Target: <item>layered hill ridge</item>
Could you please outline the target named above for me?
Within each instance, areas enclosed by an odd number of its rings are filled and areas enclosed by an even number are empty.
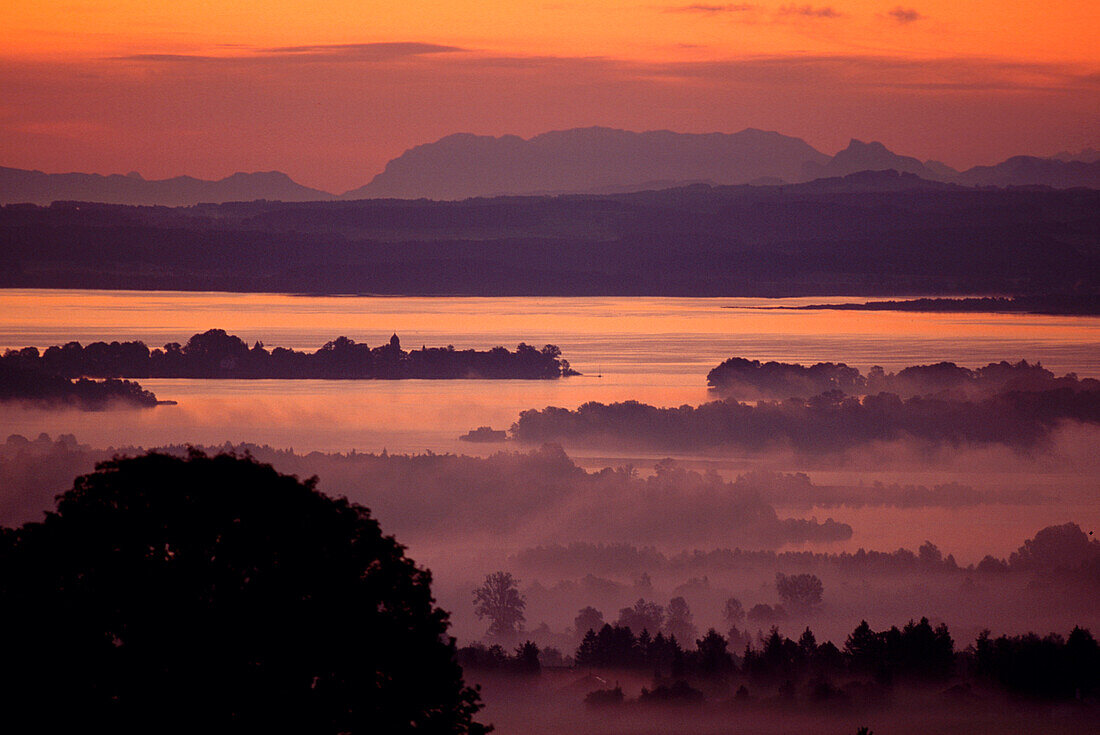
[[[993,166],[979,166],[960,172],[940,162],[897,154],[880,142],[854,139],[834,156],[826,155],[799,138],[751,128],[734,133],[679,133],[666,130],[637,132],[601,127],[552,131],[526,139],[513,135],[497,137],[460,133],[414,147],[389,162],[368,184],[338,196],[300,185],[282,172],[238,173],[215,182],[184,176],[150,182],[137,175],[55,174],[0,167],[0,203],[48,204],[54,201],[82,201],[113,204],[177,206],[259,200],[299,202],[339,199],[414,199],[453,200],[504,195],[609,194],[674,188],[692,184],[766,186],[838,179],[865,172],[892,171],[929,181],[976,187],[1038,186],[1056,188],[1100,188],[1100,153],[1090,148],[1077,153],[1063,152],[1049,158],[1017,155]],[[881,178],[891,189],[902,183],[895,179]],[[867,178],[860,185],[873,185],[874,178]]]
[[[1014,156],[994,166],[977,166],[961,173],[956,180],[964,185],[979,186],[1047,186],[1055,188],[1071,188],[1075,187],[1100,188],[1100,160],[1093,161],[1044,159],[1031,156]]]
[[[1063,153],[1051,158],[1016,156],[992,166],[979,166],[960,172],[941,162],[896,154],[880,142],[852,139],[847,147],[830,158],[798,138],[750,128],[736,133],[692,134],[658,131],[640,133],[604,128],[585,128],[546,133],[526,140],[515,136],[494,137],[457,134],[413,148],[393,160],[368,185],[343,194],[344,199],[383,198],[457,200],[474,197],[546,194],[601,194],[669,188],[695,183],[718,185],[769,185],[802,183],[824,178],[833,179],[869,171],[894,171],[930,181],[972,186],[1043,186],[1055,188],[1100,188],[1100,162],[1089,148],[1078,154]]]
[[[891,171],[865,172],[782,186],[689,186],[624,194],[479,198],[457,201],[381,199],[298,203],[268,202],[213,204],[178,209],[81,203],[0,207],[0,288],[103,288],[476,296],[897,296],[1098,294],[1100,189],[973,188]]]
[[[295,202],[328,200],[334,198],[331,194],[297,184],[287,174],[276,171],[247,173],[239,172],[219,180],[206,180],[183,176],[160,180],[146,180],[136,173],[107,175],[83,173],[48,174],[43,172],[0,167],[0,202],[48,204],[54,201],[87,201],[112,204],[187,206],[203,203],[264,200]]]
[[[901,173],[912,174],[928,180],[941,181],[952,181],[959,173],[942,163],[932,161],[925,163],[914,157],[899,155],[891,151],[883,144],[876,141],[868,142],[852,139],[847,147],[839,152],[822,166],[810,161],[803,169],[804,179],[845,176],[865,171],[895,170]]]

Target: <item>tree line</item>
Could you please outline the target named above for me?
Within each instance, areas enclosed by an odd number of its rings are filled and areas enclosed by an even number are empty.
[[[510,429],[514,438],[525,443],[555,442],[620,447],[636,447],[662,451],[698,451],[704,448],[735,447],[758,451],[779,447],[810,453],[842,452],[872,442],[914,441],[928,446],[947,446],[997,444],[1023,449],[1043,445],[1055,428],[1065,422],[1100,423],[1100,388],[1084,390],[1064,387],[1038,391],[1010,391],[972,400],[948,395],[903,398],[890,392],[858,397],[834,390],[812,397],[750,403],[722,399],[697,406],[658,407],[631,400],[609,404],[589,401],[575,410],[553,407],[523,411]]]
[[[523,642],[510,656],[501,645],[472,644],[459,650],[459,660],[468,668],[506,673],[538,674],[539,660],[577,669],[652,671],[655,682],[666,687],[664,693],[649,693],[649,699],[702,697],[702,693],[688,684],[702,682],[724,681],[739,699],[752,693],[773,692],[782,698],[812,702],[861,702],[882,698],[891,687],[903,685],[927,686],[992,687],[1037,700],[1088,699],[1100,692],[1100,647],[1088,628],[1076,627],[1066,636],[1056,633],[993,636],[987,629],[974,642],[959,651],[945,623],[934,625],[925,617],[878,631],[863,620],[839,647],[829,640],[820,644],[809,626],[796,638],[787,637],[775,626],[755,642],[750,640],[738,654],[730,650],[730,638],[711,628],[701,636],[685,642],[660,630],[653,636],[646,627],[636,634],[629,626],[608,623],[586,632],[571,661],[554,649],[541,650],[531,641]],[[591,698],[596,703],[622,701],[621,695],[604,689]]]
[[[511,295],[786,296],[831,294],[1094,293],[1100,290],[1100,257],[1091,246],[1100,220],[1100,192],[1093,190],[1041,191],[1035,190],[867,191],[863,182],[853,191],[794,192],[785,187],[692,187],[609,196],[531,196],[449,202],[373,200],[323,203],[241,202],[185,208],[127,207],[68,202],[45,207],[9,205],[0,209],[0,287],[171,289],[251,292]]]
[[[964,395],[987,395],[1015,391],[1036,391],[1066,388],[1077,390],[1100,390],[1100,381],[1088,378],[1080,379],[1072,373],[1059,377],[1038,363],[999,361],[973,370],[950,362],[910,366],[895,373],[886,373],[882,367],[874,366],[865,374],[843,363],[826,362],[807,365],[731,357],[708,372],[707,381],[711,388],[727,398],[754,398],[758,396],[780,399],[795,397],[806,398],[835,390],[848,394],[894,393],[904,397],[948,392]]]
[[[580,566],[603,571],[623,573],[641,570],[716,570],[778,565],[806,569],[832,569],[862,574],[894,574],[907,572],[974,573],[993,575],[1040,572],[1047,576],[1076,576],[1100,582],[1100,541],[1092,538],[1076,522],[1044,527],[1006,558],[999,558],[987,553],[977,564],[959,565],[952,554],[946,554],[929,540],[915,551],[903,548],[890,552],[860,549],[855,552],[776,551],[721,548],[709,550],[687,550],[668,555],[652,547],[639,547],[626,543],[605,543],[572,542],[568,545],[552,544],[522,549],[513,558],[527,568],[564,569]]]
[[[396,334],[387,343],[373,348],[341,336],[311,353],[280,347],[268,350],[260,341],[250,347],[240,338],[218,328],[193,335],[184,345],[174,342],[152,350],[141,341],[81,344],[76,341],[50,347],[41,353],[34,346],[5,352],[2,362],[20,368],[68,377],[121,378],[392,379],[420,378],[425,379],[487,378],[554,379],[577,374],[555,345],[545,345],[541,350],[521,342],[514,352],[499,346],[486,351],[456,350],[453,346],[404,351]]]
[[[690,679],[741,681],[742,698],[749,686],[778,689],[781,697],[793,699],[800,688],[812,701],[845,701],[864,696],[867,684],[880,689],[898,683],[945,685],[949,683],[996,685],[1014,693],[1041,699],[1079,699],[1092,696],[1100,686],[1100,647],[1088,629],[1076,626],[1066,638],[1055,632],[1043,637],[1033,633],[993,638],[989,630],[982,631],[974,643],[959,651],[945,623],[934,625],[926,617],[876,632],[865,619],[849,634],[841,648],[830,641],[821,644],[808,626],[796,640],[783,635],[775,624],[755,641],[740,625],[764,620],[758,605],[746,613],[739,599],[727,598],[723,616],[730,630],[724,636],[713,627],[700,636],[685,598],[673,597],[667,607],[644,599],[621,609],[615,623],[605,622],[602,611],[590,606],[580,609],[574,621],[575,632],[585,631],[571,660],[553,648],[541,649],[528,639],[509,656],[501,642],[521,639],[526,601],[511,573],[495,572],[473,592],[477,617],[491,621],[487,636],[500,642],[487,646],[478,642],[459,650],[459,661],[469,668],[536,675],[542,666],[648,671],[664,689],[645,692],[642,699],[701,699],[703,695],[686,684]],[[803,612],[813,611],[822,601],[823,585],[816,575],[776,573],[776,588],[784,606]],[[1043,543],[1027,543],[1013,558],[1014,564],[1042,563]],[[593,702],[604,704],[622,701],[621,691],[605,690],[595,694]],[[1051,527],[1055,534],[1067,530],[1062,527]]]

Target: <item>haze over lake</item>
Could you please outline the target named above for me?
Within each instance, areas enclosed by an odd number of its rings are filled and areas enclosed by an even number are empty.
[[[6,316],[0,338],[2,348],[138,339],[155,348],[216,326],[251,342],[311,351],[342,334],[375,347],[396,332],[406,348],[453,344],[457,349],[553,343],[582,375],[558,380],[141,380],[161,398],[179,403],[154,409],[89,413],[7,408],[0,412],[0,434],[74,433],[80,441],[102,447],[250,442],[303,452],[453,452],[485,455],[507,445],[458,442],[458,436],[482,424],[506,430],[524,409],[632,400],[666,407],[714,400],[706,385],[706,372],[730,356],[808,364],[820,361],[844,362],[863,370],[878,364],[888,370],[946,360],[973,368],[1000,359],[1038,361],[1056,373],[1076,372],[1082,377],[1100,377],[1100,318],[995,314],[798,311],[759,308],[848,301],[852,299],[510,298],[328,297],[265,294],[16,290],[0,292],[0,308]],[[1096,501],[1075,494],[1059,504],[983,507],[982,524],[1008,534],[973,534],[973,525],[948,509],[814,508],[799,515],[832,516],[851,523],[857,531],[851,540],[820,545],[831,550],[918,544],[930,536],[961,556],[1014,549],[1020,539],[1047,523],[1100,518]],[[786,470],[811,469],[816,482],[940,482],[951,479],[998,488],[1026,486],[1055,491],[1081,484],[1085,470],[1050,461],[1027,466],[1026,478],[1014,461],[953,462],[895,468],[808,468],[791,459],[751,458],[714,453],[679,458],[730,475],[761,464]],[[591,469],[629,463],[645,468],[661,457],[573,449],[569,454]]]
[[[1082,377],[1100,377],[1100,318],[993,314],[796,311],[759,308],[853,301],[846,297],[793,299],[328,297],[261,294],[55,290],[0,291],[0,309],[7,317],[0,329],[0,349],[82,342],[143,340],[151,349],[217,327],[249,342],[312,351],[341,335],[376,347],[397,333],[405,347],[454,345],[457,349],[555,343],[582,376],[553,381],[490,381],[142,380],[159,398],[179,402],[150,412],[116,412],[91,416],[37,412],[3,420],[0,431],[51,432],[93,427],[98,441],[112,444],[245,441],[321,451],[471,451],[456,436],[480,424],[506,430],[522,410],[550,405],[573,408],[585,402],[635,400],[663,407],[713,400],[704,380],[708,370],[730,356],[808,364],[821,361],[843,362],[864,370],[875,364],[890,370],[948,360],[971,368],[1001,359],[1038,361],[1056,373],[1076,372]]]

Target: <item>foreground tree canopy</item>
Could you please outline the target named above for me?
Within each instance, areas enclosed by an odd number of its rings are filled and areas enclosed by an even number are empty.
[[[8,717],[27,716],[44,732],[70,727],[149,732],[219,730],[318,733],[359,732],[484,733],[472,719],[479,706],[477,693],[464,685],[444,612],[433,604],[429,572],[417,568],[394,538],[385,536],[366,508],[318,493],[313,479],[302,482],[248,458],[193,452],[186,460],[156,453],[101,463],[94,473],[80,477],[43,522],[0,531],[0,609],[4,634],[0,692]]]

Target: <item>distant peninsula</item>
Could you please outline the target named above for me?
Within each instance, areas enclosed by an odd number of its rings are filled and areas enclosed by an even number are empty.
[[[152,350],[141,341],[81,344],[77,341],[48,348],[41,355],[35,347],[6,351],[0,365],[39,374],[75,378],[300,379],[555,379],[576,374],[557,346],[546,345],[540,349],[520,343],[514,352],[499,346],[486,351],[456,350],[453,346],[404,351],[396,334],[385,344],[373,348],[341,336],[312,353],[279,347],[269,350],[259,341],[251,348],[238,337],[216,328],[191,337],[184,346],[174,342]]]
[[[16,365],[6,357],[0,361],[0,403],[16,402],[40,408],[55,409],[73,408],[81,410],[96,411],[117,408],[150,408],[160,404],[171,404],[171,401],[159,401],[153,393],[142,388],[138,383],[126,380],[110,379],[96,381],[83,378],[74,380],[37,369],[26,369]]]
[[[1100,315],[1100,294],[1058,295],[1003,297],[932,298],[872,301],[861,303],[821,304],[799,306],[759,307],[771,309],[866,311],[889,311],[963,313],[1019,313],[1049,315],[1068,315],[1091,316]]]

